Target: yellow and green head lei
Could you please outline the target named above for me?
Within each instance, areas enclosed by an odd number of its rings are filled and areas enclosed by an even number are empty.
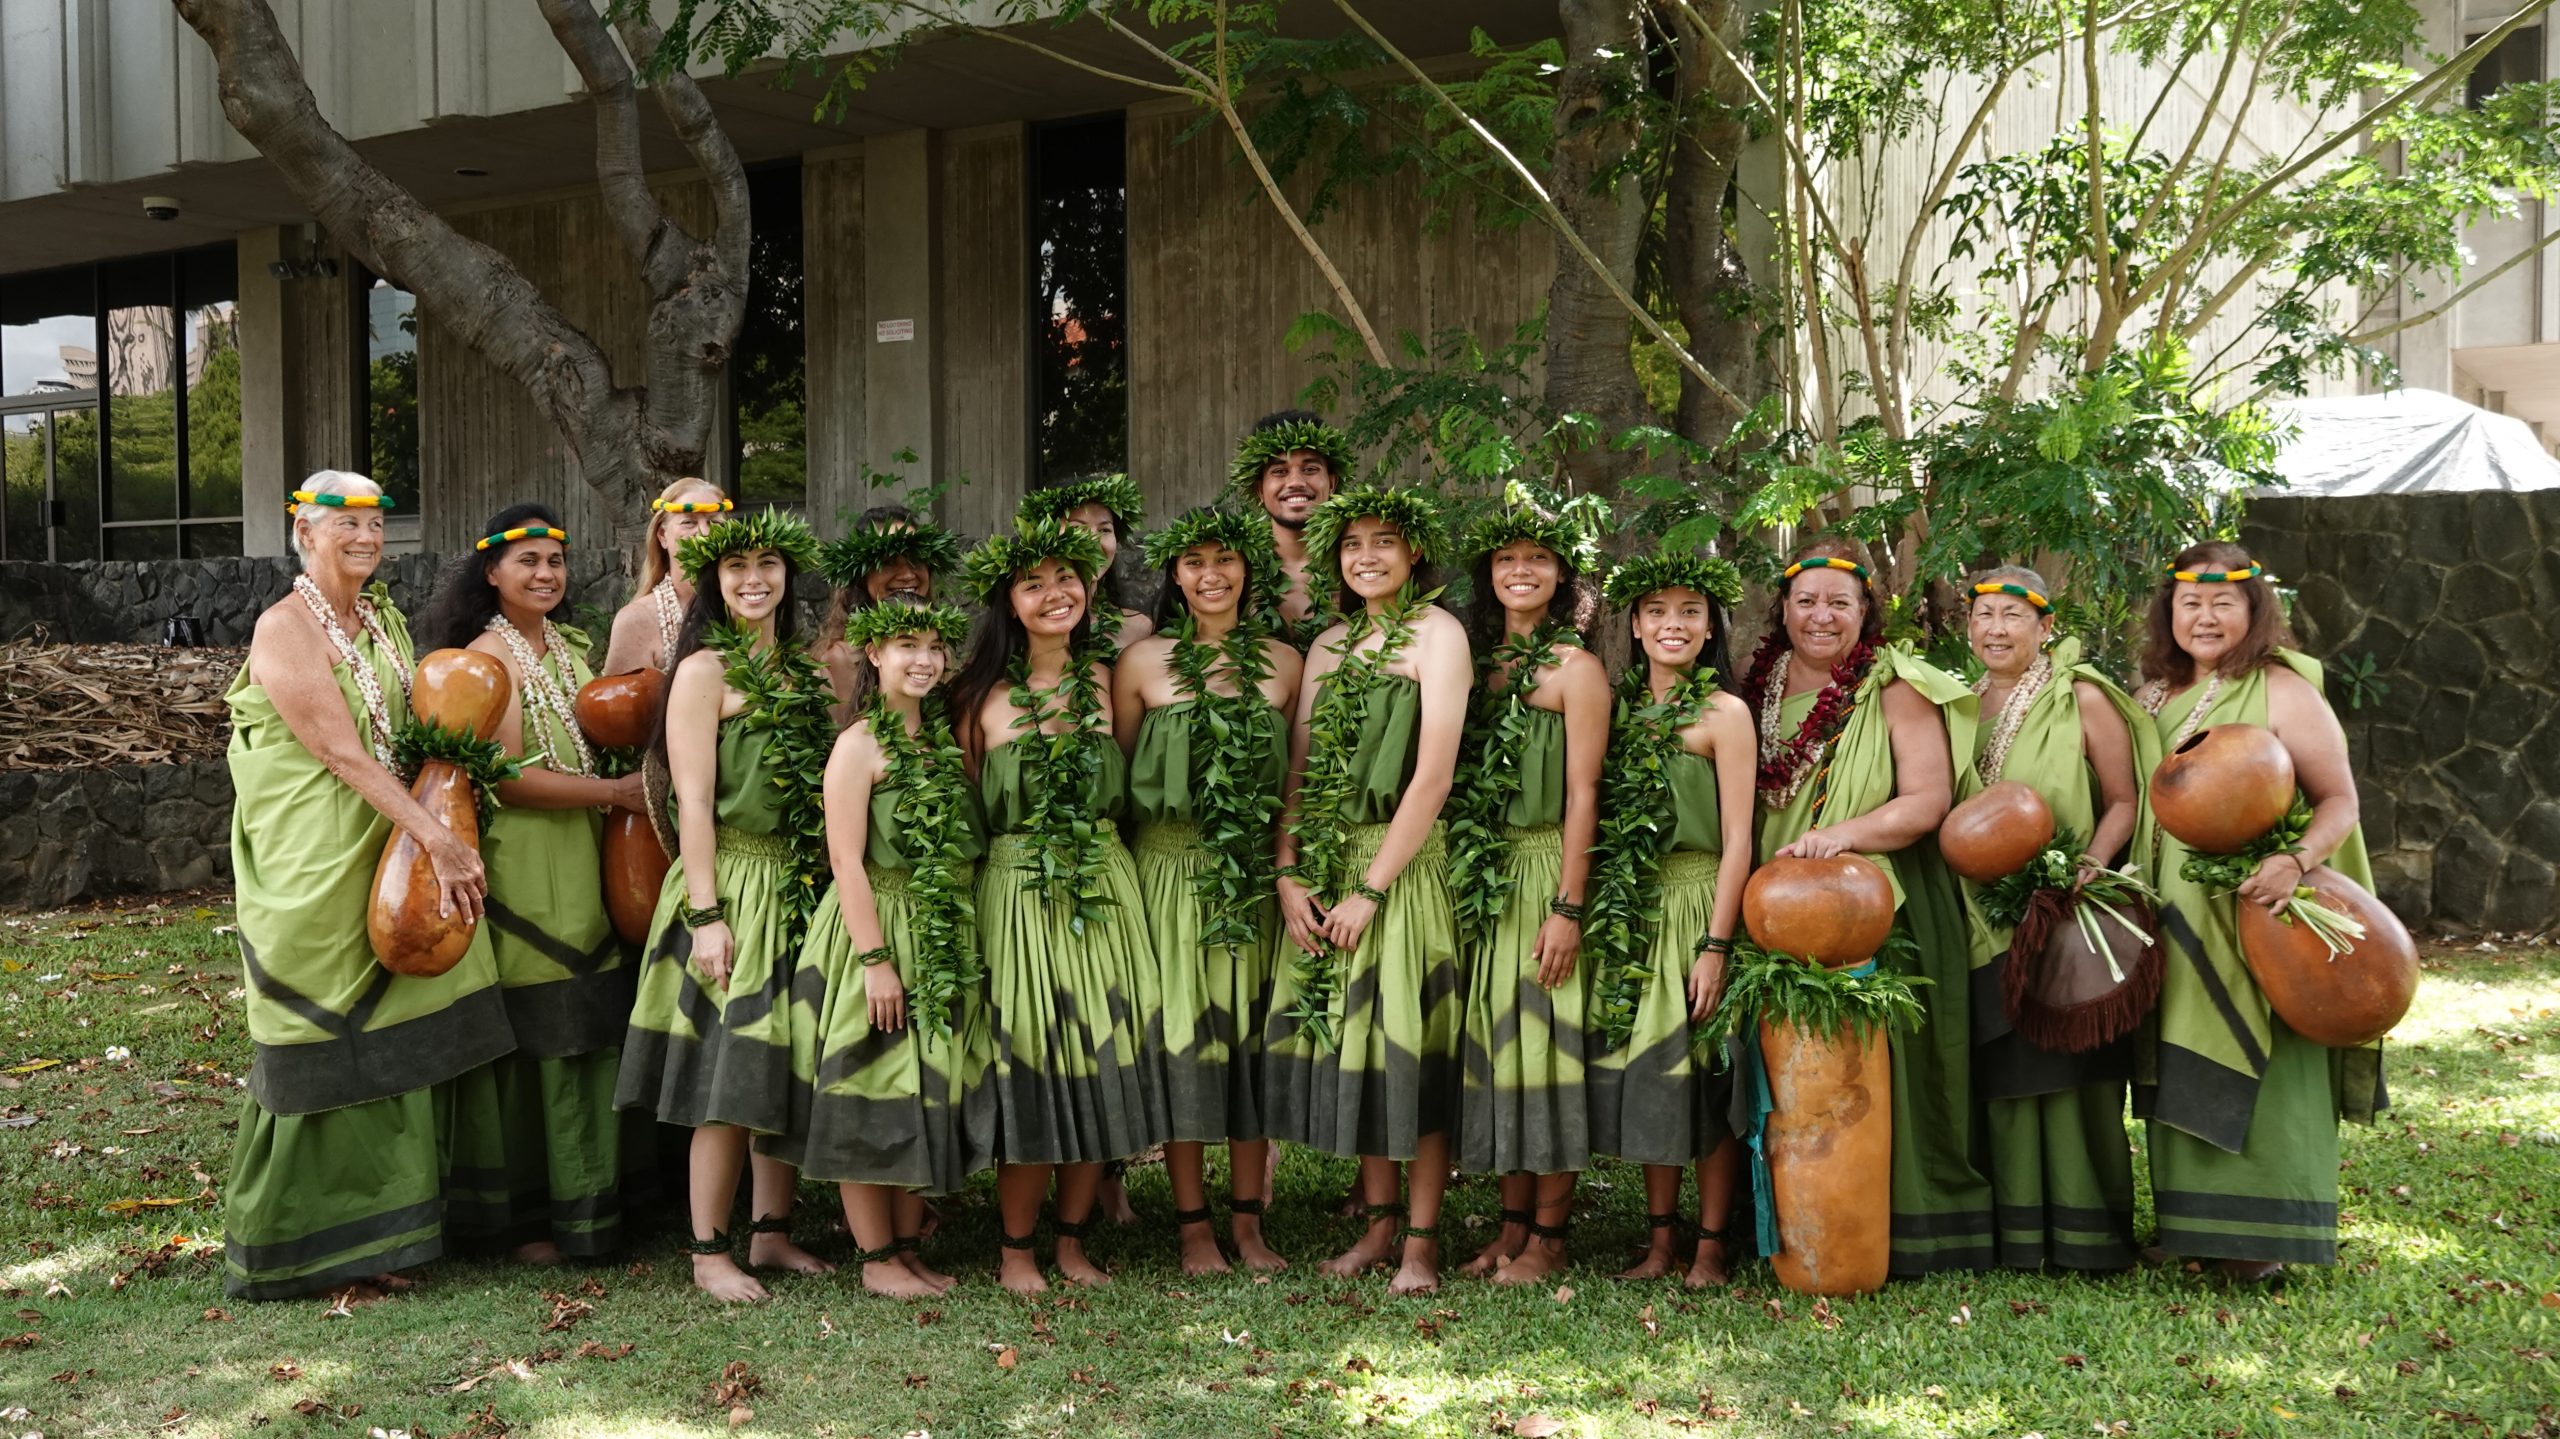
[[[769,508],[744,516],[735,516],[717,521],[701,533],[684,541],[677,550],[680,565],[689,580],[697,584],[727,555],[770,549],[784,554],[795,570],[812,569],[818,559],[818,543],[805,521],[787,512]]]
[[[929,520],[920,518],[910,522],[892,522],[856,528],[842,538],[822,544],[818,566],[831,584],[841,588],[855,585],[892,559],[905,559],[918,565],[938,579],[958,571],[964,551],[959,536]]]
[[[1233,550],[1244,558],[1247,572],[1247,604],[1257,607],[1276,603],[1285,586],[1285,578],[1266,518],[1257,513],[1248,515],[1235,510],[1204,506],[1189,511],[1144,539],[1144,560],[1151,569],[1165,570],[1191,548],[1209,544]]]
[[[1363,518],[1377,518],[1394,524],[1402,533],[1417,566],[1440,563],[1448,552],[1449,542],[1437,502],[1422,493],[1379,486],[1360,486],[1343,490],[1314,510],[1301,534],[1308,554],[1323,557],[1319,572],[1330,576],[1336,567],[1341,539],[1350,522]]]
[[[1969,594],[1974,597],[2003,594],[2023,599],[2040,614],[2051,615],[2052,607],[2049,597],[2022,584],[2011,582],[1984,581],[1971,585]]]
[[[1344,431],[1319,421],[1294,420],[1251,431],[1240,443],[1230,467],[1230,489],[1235,498],[1258,505],[1260,479],[1265,469],[1273,462],[1297,450],[1312,451],[1325,459],[1338,487],[1349,482],[1353,457],[1352,447]]]
[[[1013,534],[992,536],[970,552],[965,561],[965,583],[981,605],[994,606],[1003,601],[1015,577],[1043,561],[1057,560],[1066,564],[1088,583],[1105,567],[1100,542],[1088,531],[1052,518],[1017,522]]]
[[[1527,505],[1507,506],[1477,520],[1467,531],[1459,548],[1462,559],[1469,563],[1513,543],[1525,540],[1542,546],[1579,572],[1587,574],[1598,569],[1601,557],[1597,539],[1585,528]]]
[[[2243,583],[2265,577],[2264,565],[2253,562],[2243,570],[2191,570],[2172,567],[2168,572],[2168,578],[2174,582],[2197,583]]]
[[[931,634],[940,638],[948,649],[956,653],[964,640],[968,626],[967,618],[957,607],[943,604],[909,604],[896,602],[870,606],[853,612],[847,619],[843,638],[849,647],[859,650],[898,636],[910,634]]]
[[[1780,577],[1782,584],[1809,570],[1832,569],[1849,573],[1864,586],[1871,588],[1870,576],[1866,567],[1854,561],[1836,556],[1820,555],[1808,555],[1798,559],[1787,566]]]
[[[567,530],[551,525],[533,524],[511,528],[480,538],[474,545],[475,551],[484,552],[522,540],[540,538],[550,538],[558,541],[565,547],[570,540]]]
[[[396,501],[388,494],[352,495],[295,490],[285,508],[286,514],[294,514],[300,505],[315,505],[334,508],[373,508],[387,511],[396,508]]]
[[[1631,608],[1648,596],[1667,589],[1682,588],[1713,598],[1729,610],[1739,606],[1743,596],[1743,579],[1736,565],[1724,558],[1665,548],[1651,554],[1632,557],[1618,565],[1605,582],[1604,595],[1609,605],[1622,610]]]
[[[648,504],[653,513],[699,515],[728,513],[735,509],[735,501],[724,497],[716,500],[706,501],[672,500],[653,498]]]
[[[1099,504],[1110,511],[1120,523],[1123,537],[1128,539],[1145,520],[1145,505],[1138,487],[1124,473],[1080,478],[1027,492],[1017,508],[1017,520],[1062,520],[1073,510],[1087,504]]]

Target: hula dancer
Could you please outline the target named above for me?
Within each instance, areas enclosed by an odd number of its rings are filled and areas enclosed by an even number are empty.
[[[480,856],[413,800],[399,771],[413,658],[405,623],[382,588],[366,586],[382,559],[384,495],[370,479],[323,470],[296,492],[290,539],[303,568],[289,593],[259,616],[247,658],[225,696],[233,724],[227,762],[236,795],[230,840],[249,1029],[255,1052],[224,1196],[225,1291],[236,1298],[277,1298],[346,1288],[367,1299],[408,1284],[396,1274],[444,1252],[438,1087],[514,1048],[484,926],[454,969],[434,978],[395,976],[377,964],[366,937],[374,868],[395,827],[418,841],[434,868],[445,912],[479,917],[487,886]]]
[[[1502,1230],[1464,1269],[1503,1284],[1531,1283],[1564,1266],[1574,1183],[1591,1154],[1584,1039],[1590,974],[1582,962],[1583,919],[1610,719],[1609,679],[1578,624],[1585,570],[1598,560],[1592,541],[1550,515],[1522,506],[1494,515],[1473,529],[1463,550],[1474,567],[1470,621],[1479,681],[1461,746],[1449,826],[1450,882],[1466,973],[1457,1167],[1500,1176]]]
[[[1990,1266],[1996,1258],[1989,1182],[1976,1165],[1981,1120],[1972,1096],[1970,1007],[1965,920],[1954,878],[1937,855],[1933,836],[1952,801],[1950,751],[1971,752],[1975,701],[1966,685],[1901,646],[1881,643],[1882,611],[1855,545],[1823,538],[1806,546],[1786,570],[1765,637],[1739,691],[1758,716],[1759,859],[1863,854],[1883,865],[1900,901],[1897,925],[1917,946],[1924,1018],[1916,1030],[1892,1037],[1891,1273],[1901,1275]]]
[[[568,535],[547,506],[520,503],[492,515],[474,552],[451,564],[420,630],[428,648],[470,648],[504,665],[512,690],[494,739],[521,767],[521,776],[495,786],[499,807],[483,828],[481,846],[488,873],[486,923],[517,1046],[515,1053],[455,1080],[447,1222],[457,1232],[510,1246],[519,1261],[547,1264],[610,1253],[622,1238],[623,1119],[612,1106],[621,1046],[631,1007],[633,973],[604,906],[601,808],[644,809],[641,775],[602,778],[595,753],[576,722],[572,698],[590,677],[584,633],[551,620],[569,593]]]
[[[1113,824],[1126,804],[1126,764],[1110,733],[1108,645],[1093,636],[1086,605],[1104,556],[1091,533],[1044,520],[983,543],[969,558],[969,582],[986,609],[950,699],[965,753],[972,760],[991,838],[976,897],[996,1036],[991,1082],[999,1104],[1001,1282],[1019,1294],[1047,1288],[1032,1251],[1040,1202],[1057,1172],[1057,1266],[1070,1284],[1106,1283],[1082,1244],[1104,1163],[1162,1143],[1169,1133],[1163,1054],[1152,1036],[1161,1022],[1157,967],[1134,868]]]
[[[2009,1028],[2002,997],[2003,970],[2035,957],[2011,954],[2012,926],[1987,917],[1982,887],[1960,880],[1967,901],[1976,1075],[1985,1101],[2001,1264],[2021,1268],[2118,1269],[2132,1264],[2133,1174],[2123,1116],[2132,1055],[2130,1040],[2079,1055],[2044,1050]],[[1980,705],[1975,745],[1956,758],[1958,804],[2003,780],[2027,784],[2044,799],[2061,834],[2084,842],[2079,876],[2116,864],[2147,825],[2139,787],[2161,756],[2152,725],[2117,686],[2081,659],[2078,639],[2055,640],[2050,585],[2033,569],[2006,565],[1978,574],[1968,587],[1968,639],[1985,672],[1974,688]]]
[[[1094,633],[1121,650],[1153,632],[1153,619],[1125,605],[1113,567],[1121,546],[1144,521],[1144,503],[1137,486],[1123,473],[1074,479],[1027,493],[1017,508],[1017,524],[1053,521],[1089,532],[1100,545],[1103,560],[1091,606]]]
[[[2311,820],[2292,850],[2264,858],[2234,896],[2181,874],[2192,851],[2161,829],[2155,867],[2167,956],[2152,1048],[2137,1071],[2136,1111],[2149,1119],[2149,1149],[2160,1249],[2213,1261],[2241,1281],[2274,1278],[2285,1263],[2335,1263],[2339,1118],[2368,1123],[2385,1104],[2380,1044],[2335,1051],[2301,1038],[2274,1015],[2242,959],[2234,918],[2239,903],[2276,906],[2291,896],[2306,870],[2323,864],[2370,890],[2372,881],[2343,731],[2323,694],[2321,666],[2290,648],[2273,583],[2237,544],[2205,543],[2182,550],[2149,607],[2140,704],[2153,715],[2164,754],[2211,725],[2238,722],[2267,727],[2290,753]]]
[[[1359,1157],[1368,1221],[1363,1238],[1324,1266],[1327,1273],[1350,1276],[1402,1249],[1393,1292],[1425,1292],[1438,1287],[1438,1223],[1460,1086],[1461,981],[1440,816],[1451,789],[1472,667],[1465,629],[1415,579],[1447,549],[1437,509],[1424,495],[1357,487],[1320,506],[1306,531],[1308,552],[1339,578],[1346,621],[1324,630],[1302,681],[1293,733],[1289,816],[1278,842],[1281,914],[1295,949],[1276,981],[1266,1048],[1266,1092],[1272,1133],[1334,1154]],[[1406,1160],[1412,1161],[1410,1199],[1398,1200]]]
[[[1728,1117],[1734,1083],[1726,1067],[1693,1049],[1691,1026],[1708,1018],[1721,996],[1753,853],[1755,747],[1749,706],[1719,686],[1727,669],[1728,616],[1743,594],[1739,573],[1725,560],[1668,550],[1630,560],[1613,573],[1606,588],[1612,607],[1626,617],[1637,651],[1620,691],[1601,799],[1603,817],[1585,931],[1593,980],[1590,1078],[1593,1150],[1643,1163],[1650,1236],[1645,1253],[1622,1278],[1654,1278],[1673,1271],[1683,1172],[1694,1165],[1698,1178],[1697,1242],[1685,1280],[1693,1288],[1729,1282],[1737,1252],[1729,1232],[1741,1151]]]
[[[1331,603],[1335,581],[1318,558],[1310,578],[1311,554],[1302,534],[1317,508],[1333,497],[1351,470],[1353,452],[1347,437],[1309,410],[1287,409],[1264,416],[1242,440],[1231,465],[1229,492],[1235,501],[1259,507],[1268,518],[1271,538],[1287,584],[1277,604],[1282,635],[1303,653],[1332,620]]]
[[[688,477],[671,482],[650,504],[650,517],[644,529],[635,566],[638,581],[633,597],[616,612],[609,634],[604,674],[621,674],[643,669],[670,670],[685,611],[693,603],[694,587],[676,559],[681,546],[735,508],[718,487],[703,479]]]
[[[1251,1270],[1277,1271],[1286,1265],[1261,1237],[1271,1148],[1262,1097],[1262,1045],[1279,926],[1269,854],[1279,812],[1289,724],[1303,664],[1296,651],[1272,635],[1267,610],[1281,580],[1261,521],[1230,512],[1198,508],[1147,539],[1147,560],[1163,573],[1154,634],[1128,648],[1114,672],[1116,729],[1132,755],[1130,790],[1137,831],[1137,871],[1161,966],[1172,1128],[1167,1161],[1186,1273],[1226,1272],[1204,1193],[1204,1145],[1228,1142],[1231,1230],[1240,1259]]]
[[[918,1251],[928,1194],[956,1191],[995,1154],[994,1092],[983,1083],[992,1052],[974,914],[975,864],[985,845],[965,764],[937,689],[949,671],[967,622],[953,607],[883,603],[856,611],[844,637],[856,657],[853,698],[863,716],[836,739],[825,773],[826,830],[835,881],[818,904],[792,980],[794,1101],[806,1105],[785,1136],[758,1145],[812,1178],[837,1182],[868,1290],[899,1298],[929,1297],[954,1282],[923,1264]]]
[[[783,1134],[793,1113],[792,1019],[785,985],[827,870],[820,792],[835,697],[823,672],[796,639],[788,592],[793,575],[815,560],[816,542],[799,519],[770,510],[718,523],[683,546],[681,563],[698,588],[680,637],[659,746],[671,774],[681,847],[653,916],[615,1103],[694,1130],[689,1167],[690,1239],[695,1284],[726,1302],[761,1300],[766,1290],[733,1261],[728,1225],[751,1134]],[[813,1274],[832,1270],[789,1239],[794,1170],[778,1158],[754,1155],[749,1263]]]
[[[863,610],[883,603],[930,604],[936,582],[958,571],[963,546],[956,535],[901,505],[880,505],[863,511],[845,537],[821,545],[819,565],[834,593],[818,653],[838,694],[848,696],[862,655],[845,638],[848,621]],[[861,710],[848,699],[839,716],[848,721],[860,716]]]

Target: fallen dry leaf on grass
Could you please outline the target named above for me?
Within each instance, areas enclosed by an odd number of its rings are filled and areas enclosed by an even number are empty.
[[[1519,1439],[1544,1439],[1562,1433],[1566,1426],[1562,1421],[1543,1413],[1532,1413],[1521,1418],[1514,1426],[1512,1432]]]

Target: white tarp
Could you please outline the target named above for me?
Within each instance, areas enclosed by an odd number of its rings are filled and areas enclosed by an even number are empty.
[[[2337,496],[2498,490],[2523,491],[2560,487],[2560,463],[2547,453],[2525,421],[2489,412],[2440,392],[2407,388],[2374,395],[2286,401],[2275,406],[2294,423],[2295,432],[2278,457],[2276,467],[2290,483],[2284,488],[2257,491],[2261,495]]]

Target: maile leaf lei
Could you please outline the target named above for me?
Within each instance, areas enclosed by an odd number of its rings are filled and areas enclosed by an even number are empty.
[[[1198,791],[1191,797],[1199,841],[1213,862],[1193,879],[1201,907],[1201,943],[1204,948],[1249,946],[1260,938],[1258,913],[1272,886],[1269,834],[1281,807],[1279,793],[1264,783],[1269,757],[1282,742],[1279,714],[1261,690],[1271,674],[1266,625],[1259,614],[1245,617],[1216,649],[1196,640],[1196,619],[1187,614],[1174,632],[1170,664],[1177,691],[1194,702],[1191,767]],[[1237,692],[1229,696],[1212,689],[1211,678],[1221,661]]]
[[[1530,698],[1542,673],[1557,664],[1557,644],[1579,645],[1568,626],[1548,621],[1527,634],[1509,637],[1485,657],[1461,747],[1451,806],[1446,811],[1452,905],[1462,941],[1473,943],[1490,934],[1508,905],[1515,882],[1507,867],[1511,847],[1503,816],[1526,782],[1521,765],[1531,727]]]
[[[1716,690],[1716,671],[1703,667],[1679,680],[1665,697],[1652,699],[1643,666],[1632,667],[1621,687],[1603,777],[1583,936],[1585,952],[1594,956],[1594,986],[1588,1015],[1605,1054],[1629,1043],[1643,996],[1651,982],[1650,939],[1660,915],[1658,879],[1663,856],[1676,826],[1670,777],[1670,761],[1683,750],[1680,731],[1696,719]]]
[[[960,748],[940,696],[925,699],[914,734],[882,696],[875,696],[867,718],[885,759],[884,787],[889,791],[910,864],[908,891],[913,910],[909,928],[915,953],[907,1001],[918,1025],[946,1039],[952,1034],[952,1010],[958,997],[981,978],[977,947],[969,937],[972,899],[960,876],[959,842],[967,822],[967,779]]]
[[[1113,742],[1099,722],[1103,713],[1102,689],[1092,676],[1093,654],[1091,646],[1070,655],[1057,686],[1044,696],[1030,684],[1028,653],[1015,656],[1009,668],[1009,700],[1018,713],[1010,743],[1019,746],[1031,803],[1025,826],[1028,851],[1018,867],[1026,874],[1025,887],[1050,903],[1068,905],[1070,931],[1080,936],[1089,922],[1098,922],[1116,901],[1103,892],[1104,856],[1101,840],[1108,821],[1096,813],[1091,799],[1104,770],[1101,746]],[[1067,723],[1061,732],[1047,733],[1048,721],[1063,713]]]
[[[832,870],[825,840],[822,788],[824,770],[836,733],[830,712],[836,698],[823,670],[801,645],[781,643],[759,646],[752,632],[725,622],[705,630],[701,644],[724,658],[726,684],[746,697],[747,704],[738,717],[766,738],[764,755],[778,790],[781,835],[790,849],[790,880],[782,893],[786,944],[797,945]]]
[[[1388,667],[1414,638],[1414,621],[1442,592],[1415,593],[1410,581],[1374,615],[1364,606],[1347,620],[1344,635],[1331,648],[1342,660],[1323,680],[1309,717],[1309,752],[1290,827],[1298,855],[1291,872],[1328,907],[1351,888],[1357,877],[1348,873],[1349,828],[1342,811],[1353,795],[1360,729],[1369,698],[1389,676]],[[1319,1053],[1330,1053],[1340,1042],[1329,1010],[1342,981],[1340,957],[1331,945],[1320,941],[1316,953],[1298,950],[1293,961],[1299,996],[1290,1016],[1307,1033]],[[1374,630],[1382,639],[1376,650],[1353,652]]]
[[[479,821],[484,831],[501,803],[496,793],[496,785],[522,777],[522,764],[510,758],[496,739],[482,740],[467,732],[413,716],[394,733],[394,757],[399,775],[415,776],[424,762],[431,760],[449,763],[460,769],[476,789]]]

